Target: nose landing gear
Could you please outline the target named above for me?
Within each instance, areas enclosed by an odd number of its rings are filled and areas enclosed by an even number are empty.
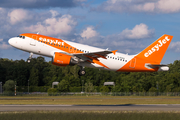
[[[29,64],[32,58],[33,54],[31,51],[29,58],[28,57],[27,61]]]

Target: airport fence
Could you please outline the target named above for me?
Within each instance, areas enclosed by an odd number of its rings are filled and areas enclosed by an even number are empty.
[[[55,93],[41,92],[16,92],[16,96],[180,96],[180,92],[107,92],[109,93],[103,92],[53,92]],[[15,93],[13,92],[2,92],[4,93],[0,93],[0,96],[15,96]]]

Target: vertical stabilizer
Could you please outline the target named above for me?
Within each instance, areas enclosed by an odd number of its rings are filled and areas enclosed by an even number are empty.
[[[148,62],[151,61],[154,63],[160,64],[161,61],[171,41],[173,37],[174,36],[167,35],[165,34],[149,46],[146,48],[135,57],[141,58],[141,59],[146,61],[147,60]]]
[[[161,61],[171,41],[173,37],[174,36],[167,35],[165,34],[149,46],[143,50],[143,51],[136,55],[126,64],[121,68],[117,71],[140,72],[154,72],[160,70],[158,69],[163,67],[164,66],[160,66]]]

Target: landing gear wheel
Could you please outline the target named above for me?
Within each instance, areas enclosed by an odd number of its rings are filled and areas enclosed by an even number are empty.
[[[79,70],[78,74],[81,76],[85,75],[86,74],[85,70]]]
[[[31,60],[28,58],[27,61],[29,64]]]

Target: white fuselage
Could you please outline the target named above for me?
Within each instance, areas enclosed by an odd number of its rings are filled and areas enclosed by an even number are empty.
[[[54,53],[56,52],[67,53],[67,50],[65,51],[62,50],[57,48],[58,47],[53,47],[51,44],[51,46],[47,43],[41,42],[33,39],[29,37],[22,38],[16,37],[14,37],[9,40],[9,44],[10,44],[14,47],[15,47],[24,51],[30,52],[41,55],[49,57],[53,57]],[[107,70],[111,70],[116,71],[120,69],[122,67],[134,57],[134,55],[128,55],[116,52],[115,56],[113,53],[107,55],[106,57],[107,59],[102,58],[98,58],[99,61],[110,69]],[[81,44],[64,40],[62,40],[66,43],[80,50],[85,53],[89,53],[101,51],[104,51],[104,49],[102,49]],[[79,63],[80,66],[94,67],[104,69],[108,69],[104,67],[95,63],[90,63],[92,64],[86,63]],[[69,52],[68,53],[72,52],[73,49],[67,48]],[[73,54],[77,54],[75,52],[75,50]]]

